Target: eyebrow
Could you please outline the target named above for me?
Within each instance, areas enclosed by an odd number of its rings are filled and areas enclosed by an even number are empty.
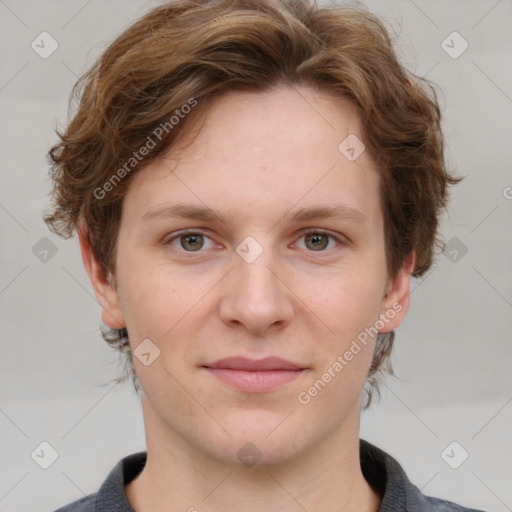
[[[216,209],[180,203],[173,205],[168,205],[146,212],[141,219],[142,222],[160,218],[182,218],[194,220],[211,221],[217,221],[224,224],[229,225],[234,223],[235,215],[224,213]],[[362,211],[344,204],[339,204],[332,206],[314,206],[286,212],[282,215],[280,221],[285,220],[302,221],[324,219],[346,219],[355,221],[360,224],[369,225],[371,221]]]

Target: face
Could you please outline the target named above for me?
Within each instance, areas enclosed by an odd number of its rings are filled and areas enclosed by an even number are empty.
[[[171,152],[135,175],[124,201],[117,250],[115,290],[89,273],[104,309],[103,321],[112,327],[127,327],[141,387],[148,438],[177,439],[199,454],[236,464],[250,443],[256,446],[264,464],[282,462],[316,448],[326,438],[339,435],[358,424],[362,389],[371,363],[376,339],[374,331],[387,332],[398,326],[407,309],[409,275],[405,270],[392,280],[386,273],[383,218],[379,197],[379,176],[367,151],[354,159],[348,147],[358,148],[352,137],[349,146],[341,144],[350,133],[362,139],[359,115],[351,103],[308,88],[281,87],[266,93],[232,92],[215,100],[206,111],[205,123],[199,136],[185,150]]]

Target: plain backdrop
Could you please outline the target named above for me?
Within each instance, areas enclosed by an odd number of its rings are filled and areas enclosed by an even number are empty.
[[[393,455],[422,492],[492,512],[512,510],[512,441],[510,430],[512,415],[511,355],[512,307],[512,152],[511,148],[512,80],[512,2],[508,0],[377,0],[364,2],[394,30],[399,56],[412,71],[439,84],[449,167],[467,178],[453,190],[448,214],[443,218],[442,233],[451,251],[439,255],[429,275],[412,283],[412,305],[404,324],[398,329],[392,361],[397,378],[389,378],[383,388],[382,400],[362,415],[361,436]],[[158,2],[79,0],[44,1],[0,0],[1,65],[0,70],[0,183],[1,259],[0,292],[1,317],[0,404],[0,511],[49,511],[97,490],[118,459],[145,448],[141,408],[130,383],[114,386],[113,378],[121,371],[117,356],[99,335],[99,308],[81,261],[77,239],[64,240],[50,233],[41,219],[50,188],[46,153],[56,139],[53,129],[66,123],[68,100],[74,82],[120,32]],[[59,44],[53,54],[44,59],[30,46],[45,31]],[[44,450],[58,458],[45,470],[36,455]],[[446,447],[457,464],[468,453],[468,458],[455,470],[446,461]]]

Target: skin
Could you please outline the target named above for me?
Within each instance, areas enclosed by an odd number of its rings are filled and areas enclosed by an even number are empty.
[[[380,497],[363,478],[359,461],[359,431],[362,389],[372,360],[375,337],[305,406],[296,397],[315,383],[362,332],[395,306],[395,314],[380,331],[388,332],[400,324],[408,311],[410,277],[414,263],[413,253],[396,277],[387,276],[378,173],[367,151],[351,163],[337,148],[350,132],[362,139],[359,114],[350,102],[304,86],[294,87],[281,86],[265,93],[232,92],[220,97],[205,109],[206,123],[197,138],[185,149],[173,150],[134,175],[124,201],[117,250],[115,285],[106,277],[81,230],[80,240],[84,264],[102,308],[102,319],[108,326],[128,329],[133,350],[148,337],[161,353],[148,367],[134,356],[134,364],[141,386],[148,456],[144,470],[125,490],[133,510],[166,510],[231,511],[235,508],[246,511],[378,511]],[[231,355],[257,359],[276,355],[307,368],[294,380],[266,393],[245,393],[222,382],[200,366]],[[218,209],[231,217],[230,222],[159,217],[141,220],[146,213],[177,202]],[[348,217],[296,221],[281,217],[300,208],[341,205],[357,209],[368,221]],[[249,264],[235,250],[248,235],[254,238],[264,252]],[[256,446],[262,457],[252,469],[243,465],[236,453],[249,442]],[[180,229],[198,229],[199,238],[173,238]],[[327,232],[334,237],[307,238],[305,228]]]

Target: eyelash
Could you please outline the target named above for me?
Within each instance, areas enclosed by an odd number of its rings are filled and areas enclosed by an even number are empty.
[[[189,229],[180,231],[175,234],[170,238],[164,242],[164,245],[171,245],[172,242],[184,236],[189,235],[201,235],[212,240],[208,235],[199,229]],[[320,229],[310,228],[301,231],[301,238],[309,234],[325,235],[334,240],[340,245],[346,245],[347,243],[338,237],[334,235],[330,232]],[[189,253],[191,254],[204,252],[203,248],[197,251],[187,251],[182,248],[177,249],[181,252]],[[316,253],[324,253],[329,252],[329,249],[325,249],[317,251],[311,250],[307,252]]]

